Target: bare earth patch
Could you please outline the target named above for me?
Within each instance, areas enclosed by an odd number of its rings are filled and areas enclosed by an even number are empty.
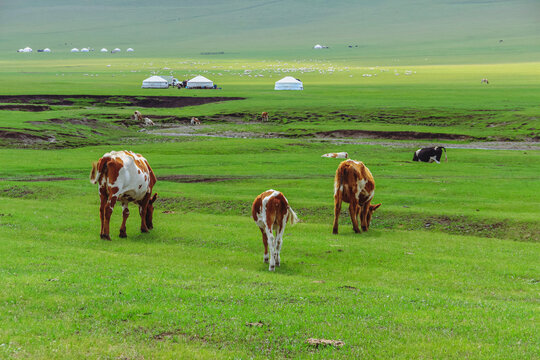
[[[338,348],[342,347],[346,344],[343,341],[339,340],[332,340],[322,339],[310,338],[306,340],[308,344],[317,348],[320,346],[326,347],[327,346],[332,346]]]

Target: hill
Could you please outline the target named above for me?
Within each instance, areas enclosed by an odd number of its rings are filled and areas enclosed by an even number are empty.
[[[540,11],[540,4],[534,0],[501,1],[479,0],[473,1],[427,0],[409,1],[389,0],[376,2],[345,0],[331,1],[313,0],[282,1],[278,0],[262,1],[235,0],[225,2],[213,0],[193,1],[159,0],[151,3],[144,1],[73,1],[68,3],[56,0],[48,1],[46,5],[36,0],[2,2],[0,16],[0,50],[4,55],[26,46],[37,48],[50,47],[54,51],[67,53],[71,47],[120,48],[134,47],[140,56],[196,56],[206,53],[224,52],[225,57],[312,57],[374,59],[399,59],[406,62],[424,62],[426,58],[440,63],[451,62],[475,62],[530,61],[536,59],[540,51],[540,26],[537,18]],[[311,47],[318,42],[331,48],[314,53]]]

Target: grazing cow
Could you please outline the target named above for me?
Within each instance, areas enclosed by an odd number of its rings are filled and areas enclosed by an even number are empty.
[[[431,147],[418,149],[414,154],[413,161],[427,162],[430,163],[435,162],[439,164],[442,154],[443,149],[445,153],[445,161],[447,161],[447,156],[445,147],[437,146],[435,147]]]
[[[147,117],[145,117],[144,120],[144,126],[153,126],[155,125],[153,121]]]
[[[321,156],[321,157],[330,158],[347,159],[348,157],[348,153],[346,152],[339,152],[337,153],[328,153]]]
[[[116,202],[121,202],[123,210],[123,220],[120,230],[120,237],[127,237],[126,230],[126,222],[129,215],[128,203],[133,202],[138,205],[141,218],[141,233],[153,228],[153,205],[157,196],[156,192],[152,197],[152,189],[156,182],[156,178],[150,166],[145,158],[130,151],[113,151],[103,155],[98,162],[93,162],[90,177],[91,184],[99,184],[99,190],[101,202],[100,211],[101,228],[100,237],[110,241],[109,228],[110,219]]]
[[[269,271],[274,271],[276,266],[280,266],[280,253],[283,240],[283,235],[287,221],[294,225],[299,221],[296,214],[289,205],[287,200],[281,192],[270,189],[257,196],[252,205],[252,216],[259,227],[262,234],[264,249],[264,262],[269,264]]]
[[[139,111],[135,111],[133,115],[132,114],[132,119],[138,122],[144,122],[143,116],[142,115]]]
[[[484,84],[489,84],[489,82],[487,78],[483,78],[481,81],[481,84],[486,83]]]
[[[268,112],[262,112],[261,117],[262,121],[265,122],[263,121],[268,121]]]
[[[191,121],[190,122],[191,125],[200,125],[201,123],[199,119],[195,117],[192,117]]]
[[[381,204],[371,205],[371,201],[374,195],[375,183],[372,175],[368,168],[361,162],[349,159],[340,163],[336,172],[334,183],[334,203],[335,201],[334,214],[333,233],[338,235],[338,221],[341,209],[342,201],[349,203],[349,211],[353,226],[353,230],[357,233],[361,232],[358,225],[359,218],[360,219],[362,230],[367,232],[371,221],[372,213],[381,206]]]

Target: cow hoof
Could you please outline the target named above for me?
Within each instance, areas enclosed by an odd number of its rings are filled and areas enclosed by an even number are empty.
[[[148,233],[149,232],[148,229],[145,229],[141,228],[141,233]]]
[[[111,239],[109,235],[103,235],[100,237],[104,240],[111,241]]]
[[[360,229],[354,229],[354,232],[357,233],[361,233]]]
[[[269,269],[269,271],[275,271],[275,266],[270,266]]]
[[[124,232],[121,231],[119,235],[120,238],[127,238],[127,234],[128,233]]]
[[[335,235],[339,234],[338,233],[338,230],[337,229],[333,229],[333,232],[331,232]]]
[[[362,231],[365,231],[363,232],[368,231],[368,228],[366,227],[362,227]]]

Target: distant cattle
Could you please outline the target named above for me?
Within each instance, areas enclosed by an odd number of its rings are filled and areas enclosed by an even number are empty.
[[[334,214],[333,233],[338,235],[338,221],[341,210],[342,201],[349,204],[349,211],[353,226],[353,230],[357,233],[361,232],[358,224],[359,220],[363,231],[367,231],[369,228],[373,211],[379,208],[382,204],[371,205],[375,190],[375,183],[372,175],[368,168],[361,162],[349,159],[340,163],[336,172],[334,183]]]
[[[133,202],[138,205],[141,218],[141,233],[153,228],[153,204],[157,197],[157,193],[152,196],[152,190],[156,182],[156,178],[150,166],[145,158],[130,151],[113,151],[103,155],[98,162],[93,163],[90,178],[91,184],[99,184],[99,191],[101,203],[100,210],[101,229],[100,233],[101,239],[110,240],[109,229],[110,219],[115,205],[117,201],[121,202],[123,210],[123,220],[120,230],[120,237],[126,237],[126,222],[129,215],[128,203]]]
[[[289,205],[287,200],[281,192],[270,189],[257,196],[252,205],[252,216],[259,227],[262,234],[264,249],[264,262],[269,264],[269,271],[274,271],[276,266],[280,266],[280,253],[283,240],[283,235],[287,221],[294,225],[299,221],[297,215]]]
[[[484,84],[489,84],[489,82],[487,78],[483,78],[481,81],[481,84],[486,83]]]
[[[414,154],[413,161],[416,161],[432,163],[433,162],[440,163],[440,158],[441,160],[443,149],[445,153],[445,161],[447,161],[447,157],[446,148],[439,146],[435,147],[431,147],[418,149]]]
[[[201,123],[199,119],[195,117],[192,117],[191,121],[190,122],[191,125],[200,125]]]
[[[153,121],[147,117],[145,117],[144,120],[144,126],[153,126],[155,125]]]
[[[262,112],[261,117],[262,121],[265,122],[263,121],[268,121],[268,112]]]
[[[348,153],[346,152],[339,152],[337,153],[328,153],[321,156],[321,157],[330,158],[347,159],[348,157]]]
[[[139,111],[135,111],[133,115],[132,114],[132,119],[138,122],[144,122],[144,120],[143,116]]]

